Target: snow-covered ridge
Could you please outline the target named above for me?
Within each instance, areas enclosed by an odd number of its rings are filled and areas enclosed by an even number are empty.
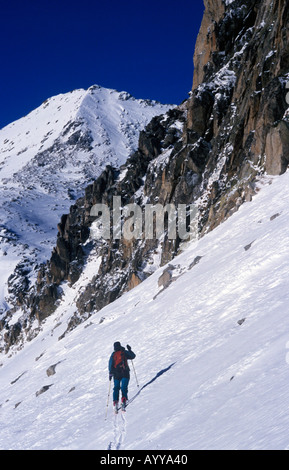
[[[57,235],[57,225],[62,214],[68,212],[73,201],[82,195],[85,187],[97,178],[108,163],[118,168],[137,147],[140,132],[153,117],[164,113],[173,106],[163,105],[154,101],[134,99],[129,93],[93,86],[86,90],[81,89],[51,97],[26,116],[0,130],[0,249],[1,271],[0,312],[6,309],[7,280],[19,263],[24,263],[27,269],[49,259]]]
[[[111,132],[110,138],[114,138],[112,131],[121,133],[121,128],[124,123],[143,128],[144,124],[156,114],[161,114],[172,106],[166,106],[154,101],[144,100],[137,100],[127,93],[101,87],[94,85],[87,90],[81,89],[49,98],[38,107],[26,116],[0,129],[0,149],[1,179],[14,173],[28,163],[30,158],[34,157],[36,153],[43,151],[50,147],[58,136],[67,133],[67,127],[74,121],[83,120],[96,140],[100,141],[99,130],[102,124],[96,121],[100,119],[105,119],[107,133]],[[9,157],[17,156],[20,156],[12,164]],[[138,136],[136,136],[133,143],[134,149],[137,144]]]
[[[15,355],[2,357],[0,399],[2,422],[0,430],[0,449],[105,449],[120,445],[122,450],[210,449],[288,449],[289,366],[286,360],[288,356],[288,274],[289,244],[287,234],[289,212],[287,200],[289,173],[271,179],[272,184],[264,186],[251,202],[245,204],[232,217],[188,248],[170,264],[173,275],[171,284],[165,290],[157,283],[166,266],[159,269],[140,285],[94,315],[59,341],[74,310],[77,291],[90,281],[98,261],[92,257],[76,287],[67,287],[57,311],[42,324],[42,332]],[[132,367],[129,397],[134,399],[127,409],[125,422],[114,423],[111,402],[105,419],[108,385],[107,364],[114,340],[130,344],[137,355],[134,364],[140,388],[136,384]]]

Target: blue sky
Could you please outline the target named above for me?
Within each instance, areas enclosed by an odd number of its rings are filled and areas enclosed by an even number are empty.
[[[123,91],[127,91],[137,98],[155,99],[161,102],[178,104],[187,97],[192,85],[193,73],[193,52],[204,9],[203,0],[78,0],[1,0],[0,33],[1,56],[0,91],[0,128],[26,114],[38,106],[49,97],[78,88],[87,88],[94,84]]]

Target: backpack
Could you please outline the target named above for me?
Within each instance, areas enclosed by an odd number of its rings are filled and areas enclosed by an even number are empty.
[[[127,360],[125,354],[123,350],[119,350],[121,351],[115,351],[113,354],[113,366],[115,370],[119,371],[123,371],[128,368]]]

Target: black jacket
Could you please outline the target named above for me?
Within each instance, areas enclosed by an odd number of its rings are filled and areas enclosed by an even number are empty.
[[[125,360],[125,367],[120,369],[115,369],[114,364],[113,358],[116,351],[113,352],[110,357],[108,366],[109,372],[110,375],[114,376],[115,379],[119,380],[123,378],[130,378],[130,370],[128,365],[127,360],[132,360],[136,357],[135,353],[131,350],[127,350],[123,347],[122,346],[120,350],[124,352]]]

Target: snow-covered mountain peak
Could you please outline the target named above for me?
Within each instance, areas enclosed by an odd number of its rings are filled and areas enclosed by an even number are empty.
[[[8,125],[0,130],[0,139],[1,171],[0,169],[1,180],[6,177],[10,178],[12,174],[24,167],[38,152],[46,150],[60,134],[65,124],[75,118],[81,101],[85,92],[84,90],[76,90],[68,94],[61,94],[46,100],[38,107],[22,118]]]
[[[73,201],[82,195],[85,187],[97,178],[108,164],[118,168],[137,147],[140,132],[154,116],[167,112],[172,106],[160,104],[154,101],[138,100],[127,93],[92,85],[88,90],[81,89],[49,98],[26,116],[12,123],[0,130],[0,240],[1,274],[0,311],[7,308],[7,281],[17,265],[32,264],[36,270],[39,263],[48,259],[55,243],[58,222],[63,214],[68,212]]]
[[[162,105],[154,101],[142,100],[137,100],[127,93],[100,87],[95,85],[86,90],[80,89],[67,93],[58,95],[47,99],[40,106],[24,117],[8,125],[0,130],[0,175],[1,181],[6,178],[10,178],[32,160],[37,154],[46,150],[60,137],[65,141],[73,145],[74,141],[69,139],[79,126],[89,131],[94,142],[92,148],[97,147],[102,144],[113,144],[112,139],[114,135],[120,144],[125,140],[126,150],[121,150],[121,156],[116,149],[114,156],[115,163],[124,163],[129,153],[136,148],[138,140],[138,131],[143,128],[153,116],[167,111],[171,106]]]

